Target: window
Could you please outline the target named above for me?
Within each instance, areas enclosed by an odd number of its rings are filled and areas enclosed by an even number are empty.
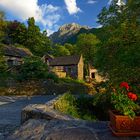
[[[94,79],[95,77],[95,73],[91,73],[91,78]]]
[[[9,65],[10,67],[13,66],[13,60],[7,60],[8,67]]]
[[[64,67],[62,66],[57,66],[55,67],[56,71],[64,71]]]

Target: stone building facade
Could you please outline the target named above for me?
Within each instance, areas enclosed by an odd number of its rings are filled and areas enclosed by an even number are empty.
[[[9,67],[17,66],[22,64],[23,62],[23,58],[28,56],[32,55],[31,52],[25,50],[21,48],[17,48],[13,46],[5,46],[3,50],[4,56],[7,63]]]
[[[55,58],[49,55],[45,55],[44,57],[45,63],[47,63],[48,64],[51,71],[52,71],[61,78],[70,77],[74,79],[77,79],[82,80],[84,75],[83,74],[84,64],[82,55],[65,56],[59,57],[55,57]]]

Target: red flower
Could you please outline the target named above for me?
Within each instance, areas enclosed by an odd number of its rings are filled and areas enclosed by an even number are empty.
[[[138,97],[137,96],[137,95],[131,92],[128,92],[127,96],[128,94],[128,98],[129,98],[134,101],[136,101]]]
[[[120,88],[124,88],[123,87],[127,89],[128,91],[130,87],[129,86],[127,82],[123,82],[120,84]]]

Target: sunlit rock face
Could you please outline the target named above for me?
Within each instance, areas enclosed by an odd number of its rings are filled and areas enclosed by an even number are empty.
[[[88,26],[82,26],[78,24],[74,23],[70,23],[72,24],[66,24],[60,27],[59,30],[51,35],[50,34],[50,38],[53,42],[54,43],[64,44],[66,42],[74,35],[78,33],[81,29],[87,30],[90,29]]]

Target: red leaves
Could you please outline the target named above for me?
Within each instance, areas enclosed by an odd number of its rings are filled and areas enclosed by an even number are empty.
[[[129,88],[130,88],[127,82],[123,82],[120,84],[120,88],[124,88],[123,87],[127,89],[125,90],[129,90]]]

